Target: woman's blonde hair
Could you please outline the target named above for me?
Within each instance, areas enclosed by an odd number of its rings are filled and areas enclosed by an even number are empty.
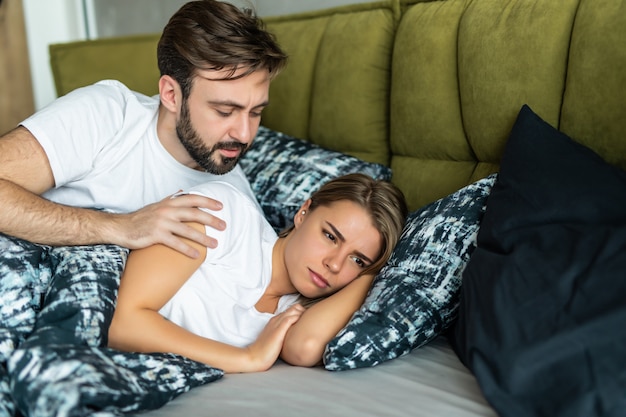
[[[369,266],[358,275],[363,275],[378,272],[390,257],[403,229],[408,210],[404,195],[397,187],[388,181],[376,180],[365,174],[356,173],[338,177],[326,183],[317,191],[310,196],[311,202],[308,210],[312,211],[321,206],[330,206],[333,202],[344,201],[350,201],[364,208],[370,215],[374,226],[380,234],[382,239],[382,245],[380,256]],[[280,233],[280,237],[285,237],[293,228],[293,226]]]

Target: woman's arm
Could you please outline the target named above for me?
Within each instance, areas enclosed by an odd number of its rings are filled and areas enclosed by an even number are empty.
[[[305,311],[300,319],[288,330],[280,357],[289,364],[300,366],[314,366],[320,364],[325,347],[336,334],[348,323],[354,312],[360,308],[369,290],[374,278],[373,274],[358,278],[336,293],[318,302]]]
[[[164,318],[158,312],[197,269],[206,257],[207,248],[190,241],[186,242],[200,251],[200,257],[193,259],[163,245],[156,245],[143,249],[131,251],[121,281],[116,309],[109,331],[109,347],[127,351],[176,353],[221,369],[227,372],[251,372],[267,370],[275,362],[282,346],[285,333],[301,314],[297,307],[273,318],[255,343],[245,348],[239,348],[196,335]],[[204,226],[196,223],[189,225],[204,232]]]

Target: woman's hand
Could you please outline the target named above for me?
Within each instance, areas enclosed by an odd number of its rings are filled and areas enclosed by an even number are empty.
[[[288,330],[280,357],[286,362],[292,365],[309,367],[318,365],[322,363],[322,357],[325,347],[340,330],[348,323],[354,312],[360,308],[369,290],[374,278],[373,274],[359,277],[337,292],[310,306],[294,326],[291,326]]]
[[[258,337],[256,341],[247,347],[251,367],[259,371],[264,371],[269,369],[276,361],[282,349],[285,336],[290,327],[298,321],[305,309],[299,304],[295,304],[283,312],[271,318],[267,325]]]

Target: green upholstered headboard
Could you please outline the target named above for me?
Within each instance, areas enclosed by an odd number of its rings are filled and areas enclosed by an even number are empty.
[[[393,1],[365,3],[283,17],[266,18],[268,29],[276,35],[279,42],[290,57],[289,64],[282,74],[273,82],[270,95],[270,104],[264,113],[263,122],[266,126],[300,138],[306,138],[319,145],[356,156],[365,160],[389,165],[390,160],[388,136],[389,128],[389,100],[391,59],[395,29],[399,15],[398,3]]]
[[[412,210],[440,198],[498,169],[500,156],[521,105],[527,104],[546,121],[601,154],[607,160],[626,169],[626,47],[626,0],[440,0],[426,1],[390,0],[265,19],[267,24],[291,58],[286,70],[271,84],[270,103],[261,122],[268,127],[366,160],[389,164],[393,170],[393,181],[402,188]],[[158,92],[155,47],[158,35],[52,45],[52,65],[59,94],[103,78],[117,78],[147,95]]]
[[[158,94],[158,87],[159,71],[157,65],[156,47],[160,34],[149,34],[100,39],[57,44],[53,44],[49,46],[51,68],[55,84],[57,95],[61,96],[79,87],[89,85],[104,79],[116,79],[121,81],[133,90],[149,95]]]
[[[527,104],[545,120],[574,139],[594,149],[610,162],[626,168],[626,47],[626,0],[600,0],[521,0],[504,2],[500,0],[448,0],[414,4],[406,10],[398,27],[394,45],[390,106],[390,142],[394,180],[401,184],[413,204],[423,204],[445,195],[498,169],[499,160],[512,126],[522,105]]]
[[[522,104],[528,104],[549,123],[597,151],[609,161],[626,168],[626,47],[626,0],[565,0],[558,2],[547,0],[447,0],[443,1],[393,1],[372,3],[268,19],[268,25],[291,55],[291,61],[284,75],[279,76],[272,88],[271,105],[264,120],[269,126],[333,149],[353,154],[367,160],[385,160],[381,141],[388,141],[393,179],[404,191],[412,209],[429,203],[497,170],[501,153]]]

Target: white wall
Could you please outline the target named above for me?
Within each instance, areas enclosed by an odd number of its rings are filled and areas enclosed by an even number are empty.
[[[171,15],[188,0],[84,0],[85,12],[87,17],[89,38],[108,37],[119,35],[160,32]]]
[[[159,32],[171,15],[185,0],[23,0],[28,47],[34,96],[35,110],[41,109],[57,97],[50,68],[48,48],[50,44],[133,33]],[[267,16],[301,12],[347,4],[363,2],[363,0],[230,0],[234,5],[254,8],[260,16]]]
[[[363,0],[257,0],[256,10],[259,16],[270,16],[314,10],[349,4],[367,2]]]
[[[81,0],[23,0],[26,34],[28,45],[35,108],[39,109],[57,97],[49,63],[48,46],[53,43],[58,43],[81,39],[85,39],[85,27],[82,12]]]

